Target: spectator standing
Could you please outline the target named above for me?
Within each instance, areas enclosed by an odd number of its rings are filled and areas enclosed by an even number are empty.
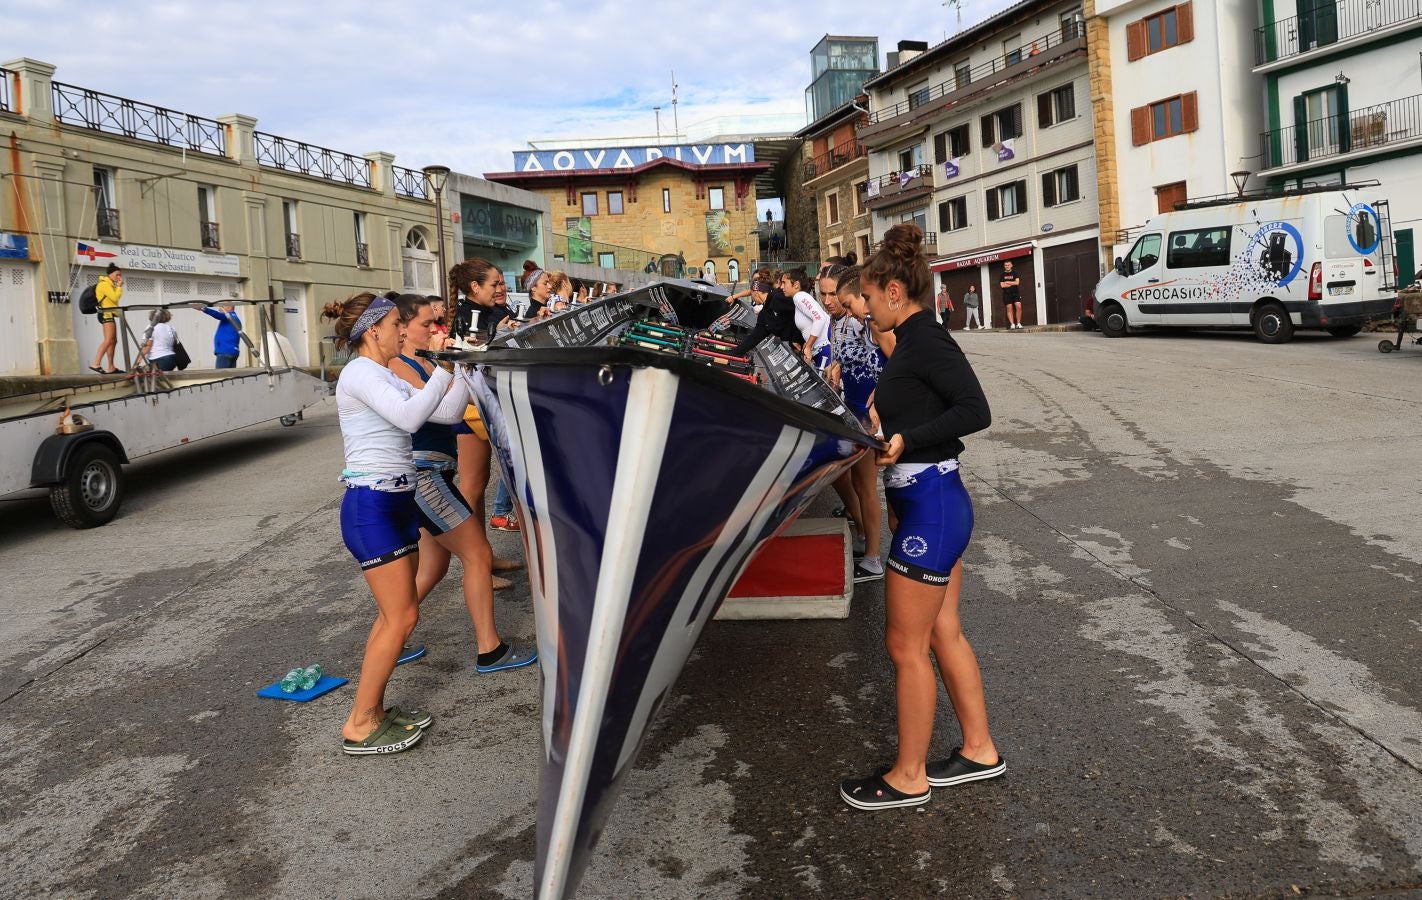
[[[966,317],[965,324],[965,330],[972,330],[975,320],[980,331],[985,327],[980,316],[980,299],[975,286],[969,285],[963,299]]]
[[[228,369],[235,368],[240,350],[240,336],[241,322],[235,311],[235,305],[230,301],[224,301],[214,306],[200,306],[201,312],[219,321],[214,338],[213,348],[216,369]]]
[[[999,286],[1002,291],[1003,302],[1009,330],[1021,330],[1022,326],[1021,322],[1022,310],[1020,291],[1020,280],[1014,271],[1014,264],[1010,260],[1005,262],[1003,272]]]
[[[175,328],[170,324],[171,312],[166,309],[155,310],[154,323],[150,330],[150,335],[142,350],[142,354],[160,371],[168,372],[176,370],[178,358],[176,353],[177,337]]]
[[[117,265],[110,263],[107,268],[105,275],[100,277],[96,286],[95,295],[98,307],[97,316],[103,330],[103,335],[93,362],[89,368],[98,374],[119,374],[113,363],[113,358],[117,343],[117,322],[121,314],[118,308],[124,289],[124,278],[122,272]],[[107,358],[107,366],[100,369],[100,363]]]
[[[943,283],[936,297],[935,309],[940,322],[945,330],[950,330],[950,316],[955,310],[947,285]]]

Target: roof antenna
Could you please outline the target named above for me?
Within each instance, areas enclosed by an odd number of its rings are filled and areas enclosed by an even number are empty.
[[[674,119],[674,128],[677,142],[680,142],[679,118],[678,113],[678,86],[676,80],[674,70],[671,73],[673,82],[672,95],[672,108]]]
[[[961,0],[941,0],[944,7],[952,6],[956,11],[956,33],[962,31],[962,21]],[[945,41],[947,36],[945,34]]]

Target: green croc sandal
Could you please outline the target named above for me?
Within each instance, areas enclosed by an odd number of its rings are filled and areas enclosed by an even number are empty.
[[[389,708],[388,714],[395,720],[396,724],[401,726],[411,724],[422,730],[427,728],[433,723],[433,716],[427,711],[416,708],[406,711],[396,705]]]
[[[398,710],[391,709],[373,732],[366,739],[359,741],[343,740],[342,747],[344,753],[351,755],[392,754],[407,750],[419,741],[425,732],[412,722],[404,724],[397,723],[394,713]]]

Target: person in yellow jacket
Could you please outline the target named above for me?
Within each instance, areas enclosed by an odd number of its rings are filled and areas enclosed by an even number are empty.
[[[103,336],[90,369],[98,374],[118,374],[118,370],[112,365],[117,342],[117,320],[121,314],[118,310],[119,302],[123,294],[124,275],[117,265],[111,264],[107,267],[106,274],[99,279],[95,291],[98,307],[98,319],[103,329]],[[107,367],[100,369],[100,363],[107,357]]]

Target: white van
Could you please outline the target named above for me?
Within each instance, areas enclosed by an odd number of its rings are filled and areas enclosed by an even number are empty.
[[[1140,230],[1130,250],[1098,284],[1094,294],[1097,324],[1106,337],[1122,337],[1135,327],[1250,327],[1263,343],[1288,342],[1295,328],[1319,328],[1339,337],[1357,334],[1365,322],[1390,316],[1395,288],[1386,201],[1363,202],[1357,189],[1331,187],[1266,199],[1189,202],[1149,220]]]

